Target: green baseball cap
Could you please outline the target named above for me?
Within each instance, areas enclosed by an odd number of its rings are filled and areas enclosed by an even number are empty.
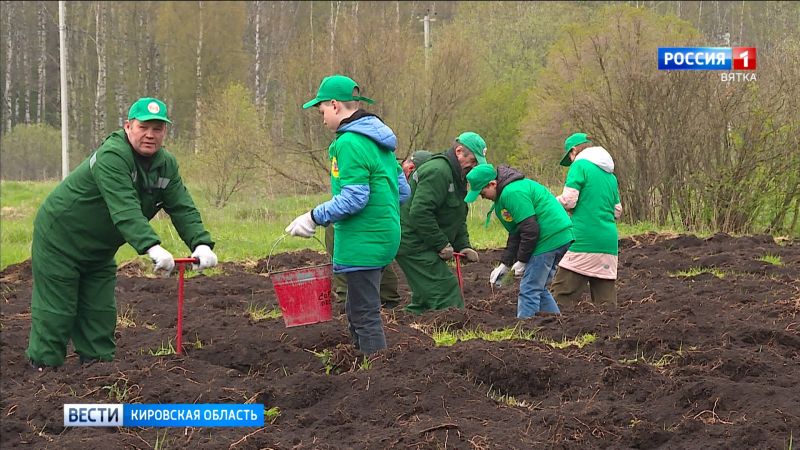
[[[163,101],[154,98],[146,97],[139,99],[132,104],[128,113],[128,120],[132,120],[135,119],[140,121],[159,120],[172,124],[171,120],[167,117],[167,108]]]
[[[570,166],[572,162],[569,157],[569,153],[575,146],[586,143],[591,143],[586,133],[574,133],[566,139],[564,145],[565,153],[560,163],[561,166]]]
[[[367,97],[354,95],[354,89],[360,89],[357,83],[349,77],[342,75],[333,75],[324,78],[321,83],[315,98],[303,104],[303,110],[317,105],[322,102],[331,100],[344,101],[363,101],[371,105],[375,101]]]
[[[476,158],[479,165],[487,163],[486,156],[487,147],[483,138],[475,132],[464,132],[458,136],[457,141],[466,147]]]
[[[466,176],[466,178],[469,183],[469,191],[464,200],[467,203],[473,203],[480,195],[480,193],[489,183],[497,178],[497,173],[493,165],[486,163],[476,165]]]

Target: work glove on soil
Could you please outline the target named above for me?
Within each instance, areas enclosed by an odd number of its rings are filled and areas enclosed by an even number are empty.
[[[527,263],[526,263],[518,261],[513,264],[511,268],[514,272],[516,276],[522,276],[524,273]]]
[[[448,261],[446,260],[451,260],[453,257],[454,250],[452,246],[452,245],[449,244],[446,246],[438,252],[438,256],[443,260]]]
[[[479,256],[477,252],[473,249],[471,248],[464,248],[459,252],[463,253],[466,258],[469,262],[479,262]]]
[[[155,245],[146,251],[154,263],[154,273],[163,270],[164,272],[164,276],[168,277],[174,268],[175,263],[172,254],[159,245]]]
[[[293,236],[308,238],[312,237],[315,233],[315,229],[317,224],[313,219],[310,211],[299,216],[295,219],[285,228],[285,232]]]
[[[191,256],[195,258],[199,259],[199,263],[192,265],[193,270],[201,271],[205,269],[213,267],[217,265],[218,259],[215,254],[208,245],[202,244],[197,246]]]
[[[509,271],[509,267],[502,263],[498,266],[491,272],[489,280],[491,284],[495,283],[505,274]]]

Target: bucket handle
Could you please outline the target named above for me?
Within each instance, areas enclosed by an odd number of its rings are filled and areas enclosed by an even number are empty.
[[[275,249],[277,245],[290,235],[284,233],[274,242],[270,250],[267,263],[267,276],[272,272],[270,265],[271,258]],[[327,250],[326,246],[321,240],[314,235],[312,238],[322,245],[323,249]]]

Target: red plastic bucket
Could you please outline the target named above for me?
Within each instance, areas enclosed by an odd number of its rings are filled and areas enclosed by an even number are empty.
[[[279,305],[281,309],[286,327],[291,327],[328,321],[332,319],[331,291],[332,273],[332,264],[275,272],[270,275]]]

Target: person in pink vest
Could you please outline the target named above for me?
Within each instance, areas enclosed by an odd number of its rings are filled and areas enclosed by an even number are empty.
[[[557,302],[563,308],[573,306],[589,284],[592,302],[596,304],[617,305],[616,285],[618,258],[618,234],[616,222],[620,217],[622,212],[617,180],[614,174],[614,162],[609,152],[602,147],[595,145],[585,133],[574,133],[565,140],[565,153],[560,164],[569,167],[563,192],[556,198],[571,215],[575,240],[559,263],[559,267],[551,286],[551,290]]]

